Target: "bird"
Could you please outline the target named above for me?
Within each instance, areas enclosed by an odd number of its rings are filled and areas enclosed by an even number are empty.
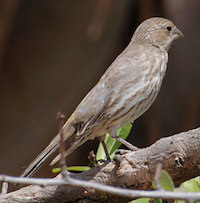
[[[146,112],[155,100],[160,90],[163,79],[166,73],[168,58],[168,52],[173,42],[177,39],[183,36],[182,32],[178,29],[172,21],[162,17],[152,17],[145,20],[138,26],[133,35],[129,44],[115,60],[111,64],[96,84],[82,100],[62,127],[63,137],[65,144],[65,156],[69,155],[76,149],[87,141],[98,137],[102,142],[106,133],[110,133],[110,136],[126,144],[126,141],[118,138],[116,134],[116,130],[124,125],[134,121]],[[59,147],[60,137],[58,133],[48,145],[28,166],[22,173],[20,177],[31,177],[53,153],[54,154]],[[58,154],[49,165],[53,165],[60,160],[60,155]]]

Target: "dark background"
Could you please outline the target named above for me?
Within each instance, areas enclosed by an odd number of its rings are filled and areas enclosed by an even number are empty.
[[[183,0],[78,0],[0,0],[0,130],[0,174],[19,175],[23,169],[49,142],[57,133],[58,124],[56,118],[57,111],[62,111],[68,117],[84,96],[95,84],[106,69],[120,52],[126,47],[136,27],[145,19],[154,16],[160,16],[168,18],[173,21],[180,30],[184,33],[185,37],[175,42],[169,53],[169,59],[168,70],[159,95],[155,102],[147,113],[135,122],[129,141],[140,147],[148,146],[161,137],[198,127],[200,118],[200,33],[200,0],[187,1]],[[67,158],[68,165],[87,165],[87,158],[89,151],[98,147],[98,140],[86,143]],[[44,177],[52,176],[50,168],[46,165],[35,175]]]

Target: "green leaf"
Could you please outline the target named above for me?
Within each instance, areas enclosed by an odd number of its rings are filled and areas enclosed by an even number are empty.
[[[111,159],[113,158],[116,151],[121,145],[121,143],[117,141],[110,136],[109,135],[108,133],[107,133],[104,141],[106,145],[107,149]],[[122,137],[120,138],[126,139],[128,136],[131,130],[132,126],[131,124],[128,124],[124,126],[123,127],[118,129],[117,132],[117,136]],[[102,144],[100,143],[97,151],[96,158],[97,160],[102,159],[106,160],[106,155],[103,148]]]
[[[195,178],[194,178],[184,182],[179,186],[180,187],[176,189],[176,191],[185,192],[200,192],[200,176]],[[177,200],[173,202],[177,203],[185,203],[185,201],[181,200]],[[199,201],[195,203],[200,203]]]
[[[68,169],[66,170],[71,171],[86,171],[90,170],[90,167],[86,166],[71,166],[66,168]]]
[[[163,170],[162,169],[160,176],[160,183],[163,189],[167,190],[168,191],[173,191],[174,189],[174,184],[172,179],[168,173],[167,171]],[[154,188],[156,188],[155,185],[154,180],[152,184]]]
[[[137,199],[130,202],[131,203],[149,203],[151,199],[149,198],[139,198]],[[153,203],[160,203],[164,202],[160,199],[157,199],[153,200]],[[151,201],[151,202],[152,202],[152,201]]]
[[[183,192],[200,192],[199,177],[195,178],[194,178],[184,182],[180,185],[179,190],[181,190]]]
[[[61,171],[61,169],[59,168],[53,168],[52,171],[54,173],[60,173]]]
[[[161,203],[164,202],[160,199],[156,199],[152,202],[155,203]]]
[[[96,160],[105,159],[106,159],[106,157],[103,146],[100,142],[98,148],[96,155]],[[107,133],[104,142],[106,140],[109,135]]]
[[[71,171],[81,171],[79,172],[84,171],[90,170],[90,167],[86,166],[69,166],[71,167],[67,167],[66,170]],[[61,171],[61,169],[59,168],[56,168],[52,169],[52,172],[55,173],[60,173]]]
[[[186,203],[186,201],[182,200],[175,200],[174,203]],[[198,203],[200,202],[195,202]]]
[[[139,198],[130,202],[131,203],[149,203],[149,200],[151,199],[147,198]]]

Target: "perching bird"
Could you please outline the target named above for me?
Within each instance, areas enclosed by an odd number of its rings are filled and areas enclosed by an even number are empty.
[[[168,51],[173,41],[183,35],[181,32],[170,20],[158,17],[154,17],[144,21],[138,26],[129,44],[125,49],[114,61],[102,76],[98,82],[84,98],[77,107],[70,117],[62,127],[64,140],[66,144],[66,150],[65,155],[67,156],[71,153],[78,147],[87,141],[96,137],[103,137],[108,132],[111,136],[116,138],[116,130],[120,127],[135,120],[143,114],[153,103],[160,89],[167,68],[168,56]],[[58,134],[50,143],[26,169],[21,176],[26,177],[32,176],[46,160],[53,153],[58,149],[60,138]],[[58,155],[50,164],[54,164],[59,160],[60,156]]]

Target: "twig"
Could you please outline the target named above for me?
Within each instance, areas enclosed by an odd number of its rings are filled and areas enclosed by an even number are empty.
[[[163,190],[163,189],[160,182],[161,171],[163,166],[164,158],[165,160],[165,155],[163,154],[161,154],[159,163],[158,163],[155,174],[154,180],[155,186],[157,190]]]
[[[89,162],[89,167],[91,167],[91,168],[97,165],[96,156],[93,150],[91,151],[90,151],[88,156]]]
[[[65,148],[64,143],[63,132],[63,128],[62,128],[64,124],[65,120],[65,116],[62,112],[58,112],[57,114],[57,118],[59,122],[59,133],[58,133],[60,136],[60,162],[61,172],[62,178],[68,178],[68,173],[66,169],[67,168],[65,160]]]
[[[98,191],[107,193],[128,198],[133,199],[141,197],[152,198],[170,199],[177,200],[183,200],[191,202],[191,201],[196,202],[194,201],[200,200],[200,193],[188,192],[181,192],[161,191],[155,190],[155,191],[133,190],[129,189],[125,189],[117,187],[110,186],[93,182],[89,181],[79,180],[72,178],[64,179],[60,179],[38,178],[29,178],[15,177],[3,175],[0,175],[0,181],[13,183],[24,184],[28,184],[44,186],[61,185],[68,185],[77,187],[90,188]]]
[[[8,182],[3,182],[2,185],[2,189],[1,194],[6,194],[8,190]]]

